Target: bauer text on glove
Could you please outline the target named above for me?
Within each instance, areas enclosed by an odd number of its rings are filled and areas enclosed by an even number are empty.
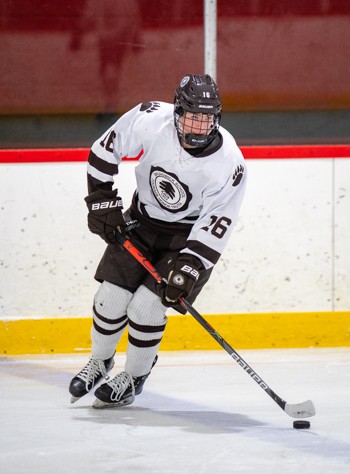
[[[113,243],[117,242],[114,233],[116,228],[119,227],[123,228],[125,224],[122,211],[123,207],[122,199],[117,194],[117,190],[105,191],[107,190],[97,190],[86,197],[85,200],[89,211],[88,214],[88,227],[91,232],[100,236],[107,243]]]
[[[203,267],[199,259],[189,254],[180,254],[175,260],[170,262],[169,267],[168,282],[164,289],[164,294],[162,295],[163,303],[168,304],[177,302],[180,297],[188,298],[192,292],[193,288],[199,277],[200,271]]]

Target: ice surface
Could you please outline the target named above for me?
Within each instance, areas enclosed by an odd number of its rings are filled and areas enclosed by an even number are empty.
[[[71,406],[68,388],[70,380],[86,363],[88,355],[17,356],[0,358],[0,474],[40,474],[110,474],[211,474],[232,473],[277,474],[301,473],[306,474],[323,472],[331,474],[350,474],[350,348],[322,349],[301,349],[239,351],[244,358],[275,392],[289,403],[297,403],[310,398],[316,406],[316,417],[310,418],[311,426],[310,430],[295,430],[292,426],[293,420],[281,410],[259,386],[223,351],[208,351],[160,352],[159,360],[145,386],[144,391],[131,406],[117,409],[97,410],[91,407],[94,397],[91,393]],[[112,375],[124,367],[125,354],[119,354]]]

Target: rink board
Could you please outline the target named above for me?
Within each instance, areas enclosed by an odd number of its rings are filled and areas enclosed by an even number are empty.
[[[350,346],[350,312],[311,312],[307,313],[276,313],[208,315],[204,315],[206,319],[227,342],[236,349],[290,348],[325,347],[341,347]],[[1,319],[0,324],[0,354],[12,355],[20,354],[77,353],[90,351],[91,344],[90,339],[91,317],[77,318],[64,318]],[[185,350],[214,350],[221,347],[199,324],[191,315],[170,315],[162,342],[160,350],[168,351]],[[127,342],[127,332],[122,338],[118,347],[118,351],[125,351]]]

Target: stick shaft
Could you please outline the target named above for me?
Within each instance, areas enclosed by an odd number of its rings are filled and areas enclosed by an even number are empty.
[[[223,338],[192,306],[192,305],[183,298],[179,298],[180,303],[186,311],[192,315],[201,325],[223,348],[245,371],[273,400],[278,405],[284,410],[286,405],[286,401],[279,397],[239,354],[226,342]],[[115,233],[119,241],[128,252],[153,276],[158,283],[165,281],[165,280],[158,272],[151,262],[136,248],[132,242],[120,233]]]
[[[245,371],[280,407],[284,410],[286,403],[283,399],[278,396],[268,385],[238,353],[230,345],[195,309],[184,299],[180,298],[180,301],[182,305],[202,326],[223,348]]]

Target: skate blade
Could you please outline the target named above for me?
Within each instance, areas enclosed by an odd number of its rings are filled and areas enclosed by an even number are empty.
[[[113,402],[105,402],[96,398],[92,405],[93,408],[101,409],[110,408],[116,408],[129,405],[133,403],[135,397],[129,397],[121,401]]]
[[[78,397],[72,396],[70,400],[71,405],[72,404],[79,400],[81,397]]]

